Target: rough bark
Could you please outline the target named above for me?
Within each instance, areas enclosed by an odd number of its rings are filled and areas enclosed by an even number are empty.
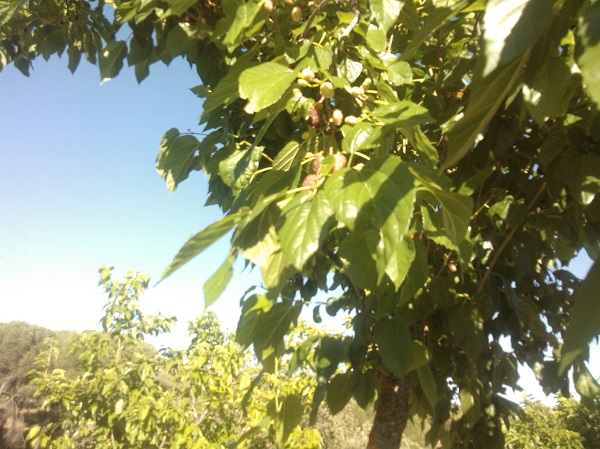
[[[369,438],[367,449],[399,449],[401,444],[402,436],[407,424],[409,417],[409,408],[410,386],[406,379],[399,380],[391,377],[380,375],[380,394],[378,402],[378,406]]]

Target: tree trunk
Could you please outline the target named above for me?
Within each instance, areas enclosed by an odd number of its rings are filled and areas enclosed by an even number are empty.
[[[399,449],[403,433],[406,427],[409,416],[409,409],[410,385],[406,379],[399,380],[391,377],[380,375],[379,378],[381,387],[377,410],[369,437],[367,449]]]

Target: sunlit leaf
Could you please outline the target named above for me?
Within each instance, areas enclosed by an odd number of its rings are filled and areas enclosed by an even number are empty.
[[[239,80],[239,92],[241,97],[249,100],[245,110],[249,113],[255,113],[273,104],[278,101],[296,78],[296,73],[292,70],[285,66],[274,62],[268,62],[246,69],[241,74]]]
[[[206,249],[234,228],[239,222],[248,212],[247,210],[241,210],[237,212],[226,216],[219,221],[210,225],[190,238],[183,246],[175,257],[171,264],[166,268],[161,277],[161,281],[169,276]]]
[[[279,232],[283,251],[287,258],[298,270],[302,270],[308,259],[315,253],[326,236],[328,230],[324,225],[333,214],[333,210],[324,194],[314,195],[308,191],[300,195],[296,195],[286,206],[281,213],[285,221]]]

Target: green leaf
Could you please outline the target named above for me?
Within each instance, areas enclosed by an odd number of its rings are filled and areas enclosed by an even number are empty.
[[[403,1],[397,0],[372,0],[369,2],[372,15],[386,34],[396,22],[399,16],[404,3]]]
[[[6,10],[2,8],[3,17],[0,20],[0,26],[4,25],[10,21],[13,17],[17,15],[20,9],[27,5],[28,0],[9,0]]]
[[[383,61],[387,68],[387,71],[390,84],[394,86],[399,86],[408,84],[412,84],[412,70],[409,63],[403,60],[395,58],[391,59],[384,58]]]
[[[233,276],[233,268],[232,266],[234,259],[230,254],[221,265],[205,283],[204,286],[204,308],[206,309],[220,297],[226,288]]]
[[[339,248],[339,255],[349,263],[346,267],[346,271],[353,284],[359,287],[372,290],[376,287],[378,280],[378,273],[372,256],[372,252],[367,242],[365,234],[354,232],[350,232],[341,242]],[[375,239],[377,236],[374,230],[369,232],[375,234]]]
[[[458,163],[481,138],[483,131],[507,96],[512,93],[520,79],[526,57],[522,57],[502,66],[486,77],[475,80],[472,85],[472,94],[463,117],[448,131],[448,148],[447,157],[440,169],[445,170]]]
[[[474,207],[472,198],[444,190],[435,189],[430,186],[428,190],[438,202],[440,207],[438,211],[429,210],[427,225],[432,232],[434,230],[447,236],[453,244],[458,246],[467,236]],[[441,213],[442,221],[442,226],[433,218]]]
[[[127,46],[125,41],[110,41],[100,53],[99,64],[99,68],[102,82],[108,81],[118,75],[123,66],[123,61],[127,54]]]
[[[248,212],[247,209],[243,209],[226,216],[219,221],[210,225],[190,238],[179,251],[170,265],[164,271],[159,282],[165,279],[218,240],[235,227]]]
[[[592,99],[600,106],[600,3],[594,1],[585,11],[582,16],[578,33],[582,42],[583,51],[578,61],[585,86]]]
[[[283,339],[289,331],[291,325],[296,322],[300,313],[302,307],[302,303],[281,302],[273,304],[269,309],[257,309],[258,314],[256,324],[252,331],[251,337],[257,357],[261,361],[273,354],[283,343]]]
[[[465,0],[456,3],[450,7],[444,7],[436,8],[430,13],[428,15],[422,27],[416,34],[400,55],[401,58],[406,61],[412,59],[420,46],[430,37],[432,33],[451,19],[462,9],[470,3]]]
[[[395,233],[399,238],[406,233],[409,227],[416,193],[414,186],[414,177],[400,159],[394,156],[389,156],[371,161],[360,170],[350,169],[341,170],[333,174],[324,185],[325,192],[336,213],[338,219],[352,230],[372,228],[378,230],[385,227],[386,232]]]
[[[576,358],[586,350],[593,337],[600,333],[600,261],[596,260],[586,277],[576,288],[572,300],[573,305],[570,314],[569,323],[565,333],[559,372],[562,375],[570,365],[574,362]]]
[[[377,244],[375,253],[376,257],[375,259],[378,264],[382,264],[378,268],[378,281],[381,282],[383,272],[389,276],[396,289],[400,288],[408,273],[415,258],[415,250],[414,241],[408,236],[398,239],[397,234],[389,234],[387,227],[381,234],[380,244]]]
[[[327,389],[327,393],[326,402],[333,416],[343,410],[352,397],[358,384],[358,378],[351,372],[337,373],[329,382]]]
[[[287,142],[283,148],[279,151],[273,162],[273,169],[287,171],[292,167],[294,161],[300,150],[300,144],[297,140],[292,140]]]
[[[402,378],[406,375],[412,355],[412,341],[409,328],[407,322],[401,317],[397,316],[387,319],[383,319],[376,322],[374,329],[374,340],[378,346],[380,356],[384,366],[391,370],[396,377]]]
[[[228,29],[222,41],[223,45],[228,47],[229,51],[233,51],[242,41],[244,36],[243,32],[252,25],[257,14],[263,5],[260,3],[251,0],[247,2],[238,2],[237,8],[233,22]]]
[[[410,372],[416,369],[418,369],[428,364],[431,358],[431,354],[429,350],[425,344],[417,340],[413,340],[412,343],[411,359],[408,367],[406,372]]]
[[[368,30],[366,35],[367,43],[371,49],[378,53],[382,52],[385,50],[387,42],[387,37],[385,31],[379,28],[374,28]]]
[[[370,370],[365,373],[357,374],[358,382],[354,389],[354,397],[358,405],[363,409],[368,410],[372,408],[374,403],[377,384],[377,380],[373,370]]]
[[[321,193],[313,196],[312,192],[304,192],[295,196],[283,209],[282,216],[285,221],[279,232],[282,248],[286,257],[300,272],[308,260],[317,250],[327,235],[326,223],[333,214],[333,210],[325,195]]]
[[[429,364],[425,364],[417,369],[420,384],[423,391],[429,403],[434,411],[437,404],[437,389],[435,379]]]
[[[401,128],[411,128],[418,125],[429,123],[432,119],[427,109],[413,102],[404,100],[402,101],[396,101],[387,105],[381,106],[374,110],[373,115],[379,122]]]
[[[354,126],[344,125],[341,130],[344,136],[342,143],[342,148],[344,152],[352,154],[357,151],[371,147],[378,143],[381,133],[381,127],[370,124],[371,123],[362,122]]]
[[[277,102],[296,79],[296,72],[283,65],[273,62],[268,62],[246,69],[241,74],[239,80],[239,92],[241,97],[250,100],[245,108],[246,112],[253,114]]]
[[[504,0],[489,0],[486,6],[483,22],[484,26],[484,44],[483,44],[485,63],[482,76],[486,77],[500,67],[518,58],[531,48],[539,38],[547,29],[552,21],[552,3],[545,0],[517,0],[508,2]]]
[[[570,88],[571,84],[571,73],[569,67],[563,60],[556,58],[549,58],[536,74],[535,78],[530,82],[523,86],[523,95],[524,99],[527,103],[527,108],[534,120],[541,126],[546,122],[548,118],[555,118],[563,115],[567,112],[570,100],[573,92]]]
[[[287,282],[289,277],[296,273],[292,264],[286,259],[283,250],[279,249],[272,253],[267,264],[261,267],[262,277],[266,287],[273,293],[278,294],[283,288]]]
[[[165,0],[170,7],[165,14],[166,16],[173,15],[180,16],[185,12],[192,6],[198,2],[195,0]]]
[[[201,146],[200,142],[193,135],[181,135],[178,129],[172,127],[163,137],[160,147],[160,151],[157,160],[157,170],[166,183],[168,188],[172,192],[176,189],[177,185],[188,177],[190,172],[195,168],[195,163],[194,158]]]
[[[583,397],[589,400],[600,399],[600,386],[583,361],[580,362],[576,363],[573,375],[575,387],[576,391]]]
[[[273,420],[273,424],[275,432],[275,438],[279,446],[283,448],[291,433],[301,422],[303,414],[303,405],[300,396],[295,395],[289,395],[279,401],[280,410],[277,409],[275,398],[269,402],[267,406],[267,413]]]

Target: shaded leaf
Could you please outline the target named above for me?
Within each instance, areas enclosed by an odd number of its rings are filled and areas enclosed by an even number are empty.
[[[406,375],[412,355],[412,341],[408,325],[406,321],[401,317],[397,316],[389,319],[383,319],[376,322],[374,329],[374,340],[378,346],[380,356],[383,363],[397,378],[402,378]]]
[[[577,357],[584,352],[590,343],[593,337],[600,334],[600,261],[595,261],[592,267],[586,277],[576,288],[572,300],[573,305],[571,310],[569,323],[564,338],[559,373],[564,373]]]
[[[579,32],[582,41],[583,51],[578,61],[586,88],[590,95],[597,105],[600,105],[600,3],[594,1],[586,10],[582,17]]]
[[[355,390],[358,384],[358,380],[354,374],[350,372],[336,374],[329,382],[327,389],[327,393],[326,402],[333,416],[343,410],[352,397]]]
[[[99,68],[102,82],[108,81],[118,75],[123,66],[123,61],[127,54],[127,46],[125,41],[110,41],[100,53],[99,64]]]
[[[448,131],[448,146],[447,157],[440,169],[445,170],[458,163],[481,138],[481,134],[505,99],[514,89],[520,79],[526,57],[522,57],[502,66],[486,77],[475,80],[472,85],[472,94],[463,117]]]

